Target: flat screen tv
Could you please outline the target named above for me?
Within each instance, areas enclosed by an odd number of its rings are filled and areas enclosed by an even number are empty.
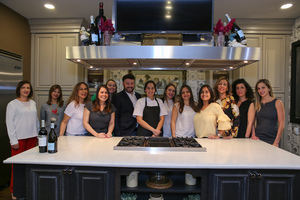
[[[193,33],[211,32],[213,25],[213,0],[115,0],[113,7],[113,19],[117,32],[124,33],[186,33],[184,34]]]

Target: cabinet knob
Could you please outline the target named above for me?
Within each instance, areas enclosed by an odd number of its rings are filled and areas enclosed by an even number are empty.
[[[68,169],[67,172],[67,174],[71,175],[72,173],[72,169]]]
[[[68,174],[67,173],[67,169],[64,169],[63,172],[64,175]]]
[[[249,172],[248,174],[251,179],[252,179],[256,178],[256,174],[254,172],[250,171]]]
[[[256,171],[254,171],[256,178],[260,178],[258,179],[262,178],[262,174]]]

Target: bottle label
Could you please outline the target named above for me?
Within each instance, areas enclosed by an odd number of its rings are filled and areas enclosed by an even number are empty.
[[[38,139],[39,146],[42,147],[47,146],[47,137],[43,135],[44,136],[39,136]]]
[[[91,36],[92,38],[93,43],[94,42],[98,42],[98,35],[93,33]]]
[[[241,30],[237,31],[237,32],[241,39],[242,38],[244,37],[244,34],[242,30]]]
[[[55,149],[55,143],[48,143],[48,151],[54,151]]]

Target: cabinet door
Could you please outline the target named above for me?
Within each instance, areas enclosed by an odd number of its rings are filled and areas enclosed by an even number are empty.
[[[46,89],[48,90],[50,85],[54,84],[55,80],[55,76],[56,56],[56,36],[52,34],[36,34],[34,37],[34,82],[35,88],[39,90],[42,89]]]
[[[284,92],[285,76],[286,70],[286,36],[282,35],[265,35],[267,36],[263,36],[264,45],[263,43],[264,48],[263,53],[264,51],[263,59],[264,73],[264,77],[270,81],[273,88],[274,92]]]
[[[67,176],[63,174],[63,169],[53,169],[35,168],[31,168],[29,172],[29,181],[27,182],[29,191],[28,192],[29,198],[27,199],[36,200],[63,200],[72,199],[70,198],[69,197],[69,193],[65,191],[69,191],[68,187],[69,187],[68,177],[65,177]]]
[[[66,60],[66,46],[77,46],[78,44],[78,34],[57,34],[57,56],[56,77],[56,83],[61,85],[64,89],[72,89],[74,85],[78,82],[79,71],[79,66],[76,64],[68,60]],[[83,68],[81,65],[80,67]]]
[[[252,88],[254,88],[257,81],[261,78],[262,78],[262,66],[263,60],[262,62],[263,56],[263,52],[262,54],[263,48],[262,43],[262,36],[260,35],[247,35],[247,46],[250,47],[260,47],[261,49],[261,57],[260,61],[254,63],[238,69],[233,71],[233,76],[234,80],[238,79],[239,78],[243,78],[249,83]]]
[[[249,186],[248,179],[248,174],[241,174],[237,173],[233,174],[223,173],[214,173],[212,176],[212,184],[210,184],[211,195],[212,195],[210,199],[215,200],[247,200],[248,198],[248,190]]]
[[[258,199],[265,200],[292,200],[293,198],[293,192],[297,192],[294,190],[299,190],[299,188],[295,188],[293,187],[294,183],[295,175],[287,174],[263,174],[261,182],[261,186],[259,190],[260,198]]]
[[[97,200],[107,200],[112,199],[112,193],[109,192],[109,189],[113,188],[113,185],[110,183],[109,174],[107,171],[96,170],[76,169],[74,171],[75,178],[76,188],[74,188],[76,193],[75,198],[75,199],[80,200],[88,200],[92,199]]]

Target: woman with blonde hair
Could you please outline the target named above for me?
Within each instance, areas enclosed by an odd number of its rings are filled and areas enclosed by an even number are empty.
[[[61,123],[60,130],[60,136],[64,135],[66,131],[66,135],[78,136],[79,135],[87,135],[87,131],[85,129],[83,125],[83,113],[85,104],[89,101],[89,90],[88,85],[84,82],[78,82],[74,87],[71,95],[68,101],[67,106],[64,113],[64,117]]]
[[[214,88],[215,97],[215,101],[220,105],[224,112],[231,120],[231,129],[227,131],[225,131],[224,137],[227,138],[237,137],[239,124],[239,109],[237,105],[233,96],[231,96],[230,91],[230,84],[227,78],[225,77],[220,77],[216,82]]]
[[[270,82],[266,79],[261,79],[256,83],[255,90],[255,96],[256,100],[255,104],[256,116],[256,126],[252,136],[253,139],[258,139],[278,147],[283,132],[285,119],[285,114],[283,103],[279,100],[274,97],[272,89]]]

